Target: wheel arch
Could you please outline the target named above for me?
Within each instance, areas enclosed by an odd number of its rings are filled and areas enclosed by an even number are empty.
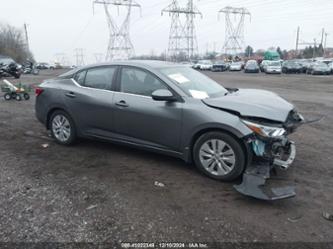
[[[62,111],[69,115],[70,116],[71,116],[64,108],[58,107],[54,107],[52,108],[48,111],[45,126],[46,124],[46,129],[49,130],[50,130],[50,121],[52,114],[56,111]]]
[[[188,150],[187,154],[185,157],[185,161],[189,163],[193,163],[193,149],[196,142],[202,135],[207,133],[210,132],[222,132],[227,134],[234,138],[240,145],[245,155],[245,161],[246,159],[245,166],[246,164],[245,169],[252,160],[253,154],[251,149],[248,143],[246,143],[246,137],[248,136],[240,136],[240,134],[233,131],[229,129],[218,127],[212,127],[210,128],[205,128],[198,131],[192,136]]]

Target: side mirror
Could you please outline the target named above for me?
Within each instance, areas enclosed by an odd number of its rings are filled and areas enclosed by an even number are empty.
[[[152,96],[153,100],[158,101],[174,101],[178,99],[173,95],[171,91],[164,89],[157,89],[159,90],[155,90],[152,94]]]

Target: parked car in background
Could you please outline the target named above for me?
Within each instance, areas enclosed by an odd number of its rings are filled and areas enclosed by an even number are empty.
[[[36,66],[37,69],[41,70],[50,69],[50,65],[48,63],[42,62],[41,63],[37,63]]]
[[[241,71],[242,69],[243,63],[240,61],[236,62],[233,62],[230,64],[229,71]]]
[[[282,65],[282,73],[302,73],[303,68],[302,67],[298,62],[294,61],[284,61]]]
[[[265,72],[266,68],[266,66],[272,61],[268,60],[263,60],[260,64],[259,68],[260,66],[260,70],[261,72]]]
[[[263,199],[280,199],[295,196],[293,189],[278,189],[267,196],[252,186],[260,185],[260,189],[268,176],[256,174],[256,179],[244,173],[248,166],[256,167],[255,172],[270,170],[274,167],[288,169],[295,157],[295,144],[287,138],[304,120],[292,104],[272,92],[253,89],[228,89],[199,72],[185,66],[159,61],[125,61],[92,65],[72,70],[54,79],[46,81],[36,88],[36,117],[50,132],[55,141],[62,145],[70,145],[79,137],[101,139],[162,153],[180,158],[187,162],[193,162],[202,173],[216,180],[233,180],[243,175],[243,184],[235,187],[241,193]],[[267,160],[267,164],[254,164],[253,158]]]
[[[331,74],[333,74],[333,62],[332,62],[328,65],[330,70]]]
[[[62,67],[61,63],[56,62],[50,65],[50,69],[54,69],[52,70],[59,69],[63,69],[63,65]]]
[[[297,62],[301,65],[302,69],[302,73],[306,73],[308,69],[311,65],[313,62],[311,59],[300,59],[302,60],[297,60]]]
[[[269,61],[271,62],[267,64],[265,69],[265,73],[268,74],[281,74],[282,70],[281,62],[279,61]]]
[[[249,62],[248,60],[244,68],[244,72],[247,73],[259,73],[260,71],[260,69],[258,65],[257,61],[253,60],[249,60]]]
[[[308,68],[307,73],[307,74],[318,75],[329,75],[331,73],[331,69],[330,68],[326,63],[322,62],[315,62]]]
[[[199,63],[195,64],[198,66],[196,68],[200,70],[211,70],[211,69],[213,65],[213,63],[209,60],[201,60],[197,62]]]
[[[214,62],[211,68],[211,71],[216,72],[222,72],[227,70],[228,69],[228,65],[223,61],[218,61]]]
[[[22,70],[22,65],[19,64],[15,62],[12,58],[4,56],[1,56],[0,59],[0,77],[9,77],[20,78],[21,75],[23,71]]]
[[[40,69],[37,68],[35,63],[34,62],[30,60],[26,60],[25,63],[24,63],[22,68],[23,74],[29,74],[38,75]]]

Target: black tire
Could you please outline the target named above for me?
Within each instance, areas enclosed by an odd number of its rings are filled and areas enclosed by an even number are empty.
[[[7,101],[11,100],[12,98],[12,97],[11,93],[5,93],[4,95],[4,99]]]
[[[70,115],[65,112],[61,110],[56,110],[58,111],[54,111],[51,115],[48,126],[51,132],[52,137],[54,138],[56,142],[62,145],[71,145],[75,143],[77,137],[77,133],[75,124],[73,120],[70,116]],[[57,137],[54,132],[54,130],[52,127],[53,120],[60,115],[61,115],[65,117],[68,121],[70,126],[70,133],[69,137],[66,141],[62,141],[59,139]]]
[[[17,101],[21,101],[22,99],[22,98],[20,94],[16,94],[15,99]]]
[[[30,99],[30,95],[28,93],[24,93],[23,96],[25,100],[29,100]]]
[[[193,148],[193,159],[196,166],[201,172],[211,178],[218,180],[226,181],[230,181],[234,180],[240,176],[243,172],[245,168],[246,161],[246,157],[245,153],[240,144],[237,140],[230,135],[224,132],[209,132],[200,136],[197,140]],[[200,159],[200,150],[202,145],[212,139],[217,139],[221,140],[231,147],[234,153],[235,157],[235,163],[233,169],[228,173],[224,175],[215,175],[207,171],[202,163]]]

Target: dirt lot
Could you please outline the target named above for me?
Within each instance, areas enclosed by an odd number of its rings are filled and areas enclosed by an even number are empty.
[[[34,96],[29,102],[0,101],[0,241],[44,241],[71,242],[75,241],[94,242],[117,241],[235,241],[292,242],[296,241],[323,242],[333,241],[333,222],[324,219],[321,212],[325,211],[333,213],[333,125],[333,76],[277,75],[272,76],[236,73],[206,73],[227,87],[258,88],[275,91],[296,105],[306,117],[326,116],[324,120],[318,123],[305,126],[292,136],[298,147],[297,160],[286,175],[297,186],[297,196],[292,199],[273,202],[264,202],[245,197],[234,191],[232,184],[215,181],[199,174],[195,168],[177,159],[101,142],[89,141],[82,141],[74,147],[65,147],[58,145],[48,138],[44,127],[36,121],[34,114]],[[43,79],[53,77],[54,71],[44,71],[38,76],[22,76],[22,83],[40,83]],[[165,187],[154,186],[155,181],[164,183]],[[48,148],[41,147],[46,143]]]

